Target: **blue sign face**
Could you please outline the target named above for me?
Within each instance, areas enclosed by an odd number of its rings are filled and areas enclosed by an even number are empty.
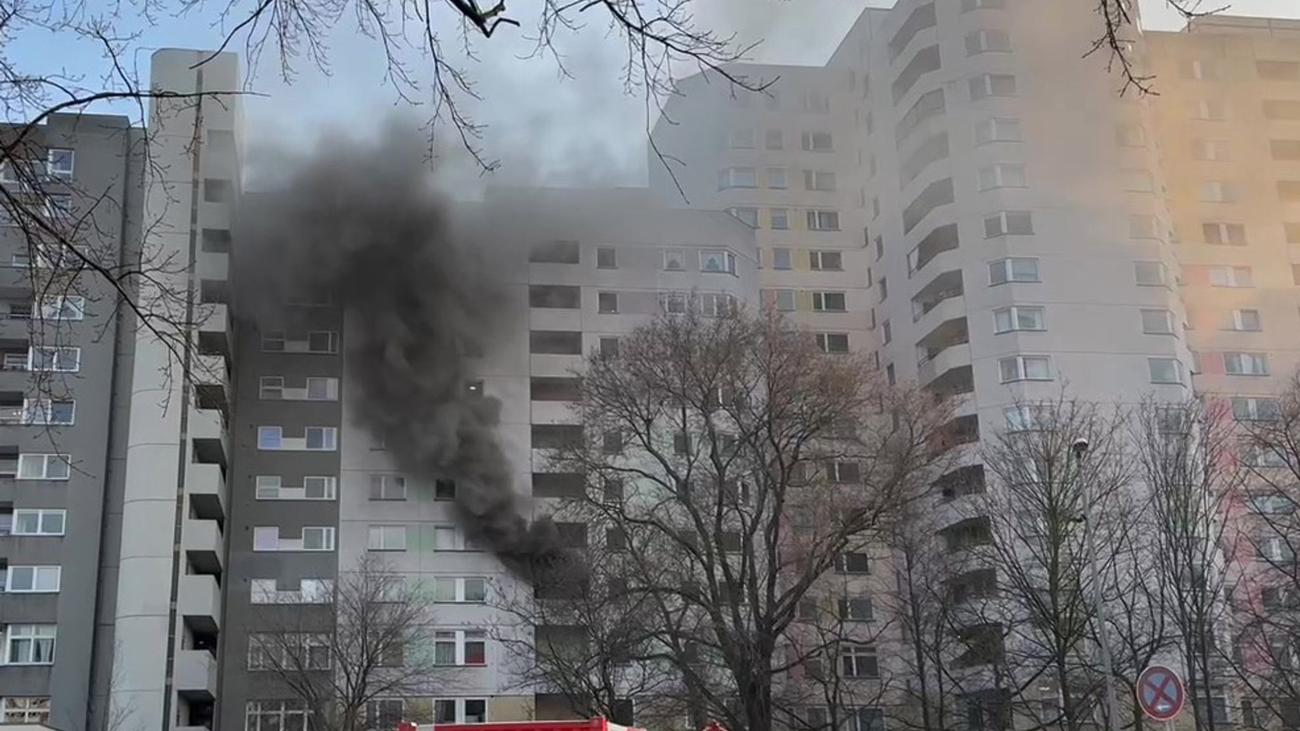
[[[1185,701],[1184,688],[1180,678],[1171,669],[1160,666],[1150,666],[1143,672],[1137,685],[1138,700],[1144,712],[1149,716],[1157,720],[1171,720],[1181,712]]]

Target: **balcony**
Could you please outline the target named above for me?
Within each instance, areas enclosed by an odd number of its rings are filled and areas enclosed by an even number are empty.
[[[918,364],[918,379],[922,386],[928,387],[941,376],[947,378],[950,371],[964,368],[969,370],[971,366],[971,355],[969,345],[963,342],[935,351],[927,351]]]
[[[214,655],[206,650],[178,650],[175,661],[173,683],[179,695],[191,701],[210,701],[216,698],[216,686],[217,664]]]
[[[230,355],[229,316],[227,305],[219,303],[205,303],[200,306],[196,316],[200,321],[198,327],[200,353],[215,354]]]
[[[912,299],[914,321],[918,322],[934,309],[949,300],[963,297],[964,291],[961,270],[949,270],[938,275],[916,293]]]
[[[221,613],[220,592],[215,577],[210,575],[189,574],[181,576],[178,596],[178,610],[184,621],[193,631],[206,634],[216,633],[219,629]]]
[[[225,252],[218,252],[202,251],[198,254],[195,271],[200,280],[227,280],[229,276],[229,254]]]
[[[223,544],[221,531],[216,521],[187,518],[183,526],[182,545],[188,563],[200,574],[220,574],[222,570]]]
[[[959,364],[955,365],[950,364],[948,368],[941,372],[934,370],[926,370],[933,378],[924,384],[926,390],[933,394],[938,401],[958,400],[963,403],[957,408],[973,408],[973,396],[975,389],[973,379],[973,370],[971,366]]]
[[[199,354],[193,364],[191,376],[196,388],[196,403],[199,409],[213,409],[226,410],[228,405],[229,383],[229,376],[226,358],[223,354]]]
[[[920,271],[937,256],[945,252],[956,250],[959,244],[957,224],[945,224],[934,229],[914,247],[908,256],[909,278]]]
[[[196,409],[190,410],[189,427],[189,435],[193,442],[194,458],[199,463],[226,465],[228,452],[227,445],[228,438],[223,412],[215,409]]]
[[[220,521],[224,520],[227,495],[225,482],[221,465],[209,463],[189,463],[187,468],[185,488],[196,517],[205,520]]]
[[[943,452],[958,446],[978,442],[980,435],[978,416],[971,414],[956,417],[950,420],[932,436],[932,446],[936,451]]]

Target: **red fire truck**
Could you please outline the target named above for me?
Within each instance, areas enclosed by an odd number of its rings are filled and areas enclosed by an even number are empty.
[[[600,717],[595,719],[585,720],[529,721],[471,723],[416,724],[409,722],[399,724],[398,731],[644,731],[646,730],[615,724]]]

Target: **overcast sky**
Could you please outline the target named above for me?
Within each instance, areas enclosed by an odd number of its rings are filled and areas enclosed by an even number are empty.
[[[504,164],[496,180],[569,185],[642,183],[645,169],[644,139],[645,113],[640,97],[625,95],[620,76],[625,51],[600,22],[562,37],[558,45],[572,78],[562,78],[550,58],[526,58],[533,45],[525,37],[540,0],[511,0],[509,14],[525,22],[522,30],[503,28],[493,39],[476,44],[478,60],[466,64],[484,101],[472,107],[476,119],[489,127],[483,146]],[[330,39],[332,67],[328,76],[304,60],[291,84],[280,79],[278,59],[266,56],[253,69],[251,89],[267,96],[246,100],[246,137],[252,151],[248,165],[255,175],[274,169],[277,155],[309,145],[324,128],[341,125],[362,134],[375,130],[396,104],[395,93],[384,83],[384,68],[372,42],[358,35],[347,13]],[[762,40],[751,60],[774,63],[823,64],[863,7],[891,5],[879,0],[693,0],[698,23],[747,41]],[[224,36],[219,4],[178,17],[159,16],[132,29],[141,31],[132,60],[146,77],[149,49],[160,47],[213,48]],[[5,53],[27,72],[46,73],[62,69],[85,77],[87,86],[102,72],[102,62],[93,46],[67,38],[27,33],[13,40]],[[1231,14],[1300,18],[1300,3],[1295,0],[1234,0]],[[1145,27],[1176,30],[1179,21],[1162,0],[1141,0]],[[448,38],[445,45],[456,47],[456,39]]]

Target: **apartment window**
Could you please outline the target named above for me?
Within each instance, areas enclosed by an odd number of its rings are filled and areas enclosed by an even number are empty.
[[[598,269],[613,269],[617,268],[617,253],[615,248],[611,247],[597,247],[596,252],[596,265]]]
[[[45,624],[9,624],[5,631],[5,663],[12,665],[49,665],[54,663],[57,625]]]
[[[12,515],[12,521],[11,534],[15,536],[63,536],[65,531],[66,513],[63,509],[14,509]]]
[[[454,603],[483,603],[486,598],[486,578],[480,577],[436,577],[432,580],[434,598],[435,602]]]
[[[843,269],[842,257],[842,253],[838,251],[809,251],[810,265],[810,269],[818,271],[839,271]]]
[[[599,339],[598,350],[600,357],[610,358],[617,357],[619,353],[619,337],[602,337]]]
[[[1201,224],[1205,243],[1212,245],[1244,246],[1247,242],[1244,224],[1235,223],[1211,222]]]
[[[32,347],[29,352],[29,369],[35,371],[72,372],[79,371],[81,348],[73,347]]]
[[[788,210],[784,208],[774,208],[769,210],[769,214],[770,228],[774,230],[789,230],[789,223]]]
[[[1192,152],[1194,159],[1202,161],[1229,161],[1229,145],[1227,140],[1217,140],[1197,139],[1192,142]]]
[[[1034,234],[1031,213],[1026,211],[1002,211],[984,218],[984,227],[987,238],[1010,235],[1030,235]]]
[[[1230,375],[1268,376],[1269,372],[1267,354],[1263,353],[1239,352],[1227,352],[1223,354],[1225,372]]]
[[[663,269],[666,271],[685,271],[685,251],[681,249],[666,249],[664,252],[664,258]]]
[[[615,314],[619,312],[618,303],[618,294],[614,292],[598,292],[598,312],[602,314]]]
[[[1226,119],[1226,108],[1222,101],[1214,100],[1209,100],[1203,99],[1189,102],[1189,113],[1192,119],[1207,121],[1221,121]]]
[[[1223,203],[1233,202],[1236,198],[1234,189],[1231,184],[1223,181],[1203,181],[1200,186],[1200,198],[1201,202]]]
[[[78,296],[58,296],[44,299],[40,304],[39,315],[42,319],[53,320],[79,321],[85,318],[85,298]]]
[[[280,449],[283,442],[283,429],[276,427],[257,427],[257,449],[269,450],[270,449]]]
[[[63,179],[69,179],[74,175],[75,153],[72,149],[60,148],[48,148],[46,158],[46,174]]]
[[[778,270],[788,270],[792,268],[792,254],[790,249],[786,248],[774,248],[772,251],[772,268]]]
[[[846,302],[845,293],[841,292],[820,292],[812,292],[812,310],[819,312],[842,312],[846,311]]]
[[[461,698],[463,699],[434,699],[434,716],[433,720],[435,724],[452,723],[484,723],[488,721],[486,699]]]
[[[308,731],[310,711],[302,701],[294,700],[275,700],[271,701],[251,701],[246,703],[244,731]]]
[[[834,191],[837,186],[836,176],[834,172],[814,170],[806,170],[803,172],[804,178],[804,186],[806,190],[813,191]]]
[[[300,667],[307,670],[329,670],[332,665],[332,657],[328,639],[323,635],[312,633],[255,633],[249,635],[247,666],[249,670],[273,670],[277,668],[293,668]]]
[[[337,447],[337,427],[307,427],[305,430],[305,444],[307,450],[316,451],[334,451]]]
[[[1042,381],[1051,380],[1050,358],[1048,356],[1021,355],[999,359],[998,363],[1001,381],[1004,383],[1027,380],[1037,380]]]
[[[873,607],[870,599],[865,597],[856,598],[841,598],[838,602],[838,616],[844,621],[870,621],[873,617]]]
[[[62,454],[20,454],[18,460],[17,478],[27,480],[68,480],[70,475],[70,456]]]
[[[1164,286],[1166,283],[1166,272],[1164,264],[1160,262],[1148,261],[1136,261],[1134,265],[1135,278],[1136,282],[1139,286]]]
[[[723,190],[733,188],[753,188],[757,187],[756,173],[754,167],[729,167],[718,171],[718,189]]]
[[[831,210],[809,210],[806,212],[807,224],[807,229],[815,231],[838,231],[840,228],[838,212]]]
[[[1011,257],[996,260],[989,262],[990,285],[997,285],[1012,282],[1031,283],[1040,281],[1038,263],[1037,258]]]
[[[28,725],[41,724],[48,725],[50,713],[50,698],[46,696],[11,696],[0,699],[0,723]]]
[[[774,307],[779,312],[792,312],[796,310],[796,295],[794,290],[788,289],[779,289],[775,290],[763,290],[763,298],[765,305]]]
[[[768,150],[779,150],[783,149],[783,132],[780,130],[767,130],[765,133],[765,148]]]
[[[407,484],[404,476],[391,474],[371,474],[370,479],[370,500],[381,501],[401,501],[407,499]]]
[[[1256,60],[1256,66],[1259,77],[1266,80],[1289,81],[1300,80],[1300,63],[1290,61],[1268,60]]]
[[[530,353],[537,354],[582,355],[582,333],[577,331],[548,331],[532,330],[530,334]]]
[[[1044,308],[1035,306],[1013,306],[994,310],[995,326],[995,333],[1003,333],[1015,331],[1040,331],[1045,330],[1044,317]]]
[[[696,300],[700,314],[706,317],[723,317],[732,313],[735,309],[734,297],[730,294],[705,292],[698,294]]]
[[[1225,323],[1225,329],[1237,331],[1247,331],[1256,332],[1262,330],[1262,325],[1260,311],[1253,309],[1235,309],[1230,312]]]
[[[968,83],[971,100],[978,100],[991,97],[1007,97],[1016,95],[1016,80],[1013,75],[1001,74],[984,74],[969,79]]]
[[[1174,334],[1173,316],[1170,311],[1162,309],[1141,309],[1140,313],[1142,328],[1142,332],[1146,334]]]
[[[1295,554],[1287,539],[1279,536],[1269,536],[1257,542],[1257,554],[1260,559],[1272,563],[1289,565],[1295,561]]]
[[[987,190],[1006,187],[1026,187],[1025,166],[1021,164],[1001,163],[992,165],[981,167],[978,172],[980,190]]]
[[[965,45],[968,57],[987,52],[1007,52],[1011,50],[1009,36],[1007,32],[1000,30],[978,30],[965,35]]]
[[[861,469],[859,464],[855,462],[843,461],[835,461],[833,460],[826,463],[827,478],[831,483],[840,484],[853,484],[861,482]]]
[[[825,152],[829,152],[833,149],[831,132],[820,132],[806,131],[801,134],[801,146],[804,151]]]
[[[323,401],[334,400],[336,397],[336,380],[333,378],[321,377],[308,377],[306,380],[306,400]]]
[[[232,186],[230,180],[209,178],[203,180],[203,193],[205,202],[223,203],[231,201],[232,195]]]
[[[455,499],[457,490],[455,481],[447,478],[440,478],[435,480],[434,489],[434,499],[438,501],[449,501]]]
[[[473,630],[447,630],[435,632],[434,643],[434,664],[446,666],[486,666],[486,632]]]
[[[1128,217],[1129,231],[1129,237],[1140,239],[1147,238],[1159,238],[1159,227],[1155,216],[1147,214],[1130,214]]]
[[[1253,274],[1250,267],[1232,266],[1215,266],[1208,269],[1210,285],[1220,287],[1243,287],[1247,288],[1253,286]]]
[[[738,129],[730,131],[727,137],[728,146],[732,149],[753,149],[755,145],[755,134],[753,129]]]
[[[882,337],[882,345],[889,345],[892,341],[892,326],[890,320],[886,320],[881,323]]]
[[[1018,119],[1011,118],[992,118],[979,121],[974,128],[976,145],[998,142],[1022,142],[1021,124]]]
[[[659,294],[659,299],[661,311],[667,314],[685,314],[687,311],[687,298],[685,294],[680,292],[665,292]]]
[[[259,378],[259,398],[262,400],[283,400],[284,380],[283,376],[263,376]]]
[[[864,552],[845,552],[840,554],[836,558],[836,572],[844,574],[870,574],[870,563],[868,555]]]
[[[724,249],[704,249],[699,251],[699,259],[700,271],[706,273],[723,273],[736,274],[736,256],[731,252]]]
[[[879,677],[879,666],[877,653],[874,644],[864,643],[845,643],[840,650],[841,669],[844,677],[851,678],[874,678]]]
[[[782,167],[767,167],[766,172],[767,187],[774,189],[787,189],[787,184],[786,169]]]
[[[1274,398],[1251,397],[1233,397],[1231,401],[1234,418],[1238,421],[1275,421],[1281,418],[1281,411],[1279,402]]]
[[[56,593],[60,590],[61,566],[9,566],[5,578],[5,584],[0,590],[10,593]]]
[[[1124,147],[1141,147],[1145,146],[1145,134],[1144,129],[1141,125],[1135,124],[1122,124],[1117,126],[1116,133],[1116,141],[1119,146]]]
[[[832,354],[845,353],[849,352],[849,341],[847,333],[817,333],[815,336],[818,348],[823,352]]]
[[[476,551],[480,550],[476,544],[459,527],[446,525],[434,526],[434,550],[439,551]]]
[[[1175,358],[1148,358],[1150,382],[1160,384],[1183,384],[1183,364]]]
[[[536,308],[577,309],[581,307],[581,289],[576,286],[552,285],[529,285],[529,307]]]
[[[371,525],[368,530],[368,550],[375,551],[405,551],[407,544],[407,528],[403,525]]]

